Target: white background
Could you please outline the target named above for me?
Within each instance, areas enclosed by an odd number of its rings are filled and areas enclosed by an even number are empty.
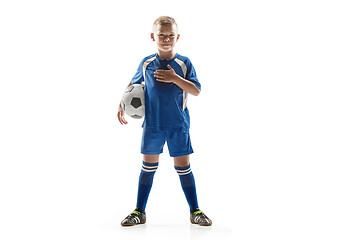
[[[0,1],[0,98],[1,116],[0,217],[1,239],[37,238],[44,239],[163,239],[359,239],[360,212],[359,175],[360,146],[359,79],[360,56],[359,9],[355,1],[255,1],[156,1]],[[121,220],[135,208],[138,176],[141,166],[140,142],[142,121],[127,118],[129,125],[121,126],[116,117],[118,105],[123,92],[142,58],[156,52],[156,48],[150,37],[153,20],[162,15],[172,15],[178,23],[181,36],[176,48],[177,52],[190,58],[195,67],[202,86],[202,94],[188,99],[192,122],[191,133],[195,153],[191,157],[191,164],[196,181],[200,206],[215,224],[208,229],[189,224],[188,207],[167,149],[161,157],[147,209],[147,225],[125,228],[120,227]]]

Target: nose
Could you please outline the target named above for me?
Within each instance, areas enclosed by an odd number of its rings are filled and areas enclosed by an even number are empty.
[[[164,39],[165,42],[169,42],[170,40],[170,38],[168,37]]]

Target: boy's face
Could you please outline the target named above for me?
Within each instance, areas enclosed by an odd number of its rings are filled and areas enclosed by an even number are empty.
[[[151,37],[153,41],[155,41],[159,50],[165,52],[169,52],[173,50],[176,44],[176,43],[180,36],[177,32],[177,28],[175,24],[170,24],[162,25],[156,24],[158,25],[154,26],[153,33],[151,33]]]

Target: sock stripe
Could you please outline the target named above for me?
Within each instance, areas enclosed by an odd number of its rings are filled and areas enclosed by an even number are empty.
[[[192,172],[190,166],[189,164],[189,166],[181,168],[182,167],[175,167],[176,170],[179,175],[184,175],[188,174]]]
[[[142,168],[143,171],[148,172],[154,172],[158,169],[157,168],[153,169],[148,169],[144,168],[144,165]]]
[[[178,175],[186,175],[192,172],[190,168],[188,171],[184,172],[179,172],[178,170]]]
[[[144,165],[142,166],[149,169],[158,168],[158,166],[149,166]]]
[[[143,171],[148,172],[154,172],[156,171],[158,167],[158,163],[151,163],[143,162],[142,169]]]
[[[159,167],[155,166],[157,167],[152,167],[144,166],[143,164],[142,168],[144,169],[151,170],[155,170]]]

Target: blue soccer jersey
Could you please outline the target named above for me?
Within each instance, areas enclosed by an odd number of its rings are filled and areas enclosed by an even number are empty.
[[[146,57],[141,61],[137,71],[131,82],[133,84],[137,84],[145,82],[145,117],[143,127],[164,130],[171,130],[176,131],[180,130],[188,132],[190,125],[190,118],[187,106],[187,93],[173,83],[158,82],[154,76],[154,72],[160,69],[165,70],[169,70],[167,66],[169,64],[175,71],[178,75],[192,82],[201,90],[201,86],[197,78],[195,70],[189,58],[178,54],[172,59],[160,59],[157,54],[153,54]]]

